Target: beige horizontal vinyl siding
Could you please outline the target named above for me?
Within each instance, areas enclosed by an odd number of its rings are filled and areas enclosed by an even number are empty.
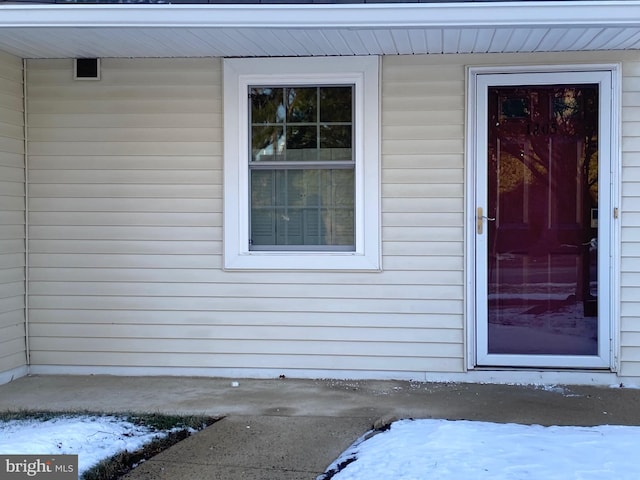
[[[222,116],[221,65],[218,60],[190,59],[162,60],[127,60],[103,59],[101,81],[73,81],[73,60],[29,60],[30,196],[30,257],[32,269],[30,311],[34,314],[32,356],[34,365],[61,366],[127,366],[127,354],[137,358],[130,366],[177,366],[169,353],[183,349],[180,331],[189,325],[189,310],[201,310],[196,295],[208,296],[208,275],[220,266]],[[157,337],[157,316],[165,314],[166,329]],[[149,333],[146,338],[131,334],[128,328],[140,326]],[[173,270],[185,272],[182,280],[173,278]],[[191,284],[199,293],[189,292]]]
[[[426,57],[401,56],[383,58],[382,84],[382,227],[384,275],[390,283],[397,282],[409,292],[432,291],[435,295],[424,312],[424,329],[428,336],[422,340],[425,370],[430,373],[446,371],[459,372],[464,371],[463,286],[464,242],[464,66],[451,64],[433,69]],[[434,322],[442,326],[436,329],[431,326]]]
[[[25,296],[25,183],[22,63],[20,59],[0,53],[0,375],[26,365],[25,320],[24,300]]]
[[[382,73],[391,79],[383,92],[383,273],[329,272],[226,272],[222,270],[222,110],[221,61],[213,59],[102,60],[102,81],[73,82],[71,60],[29,60],[30,194],[30,309],[32,360],[35,365],[54,367],[155,367],[220,369],[252,375],[273,371],[362,372],[366,376],[405,374],[419,379],[426,372],[458,372],[463,370],[462,121],[463,81],[456,87],[428,73],[419,82],[402,74],[403,62],[390,63]],[[419,101],[441,118],[423,126],[424,116],[403,90],[410,87],[422,92]],[[431,82],[441,90],[432,94]],[[402,108],[414,109],[403,116]]]
[[[424,57],[385,57],[384,62],[382,95],[383,103],[382,131],[383,135],[382,203],[384,252],[384,269],[401,271],[421,270],[433,282],[437,282],[443,272],[457,272],[460,281],[441,301],[455,305],[459,314],[463,311],[462,302],[464,173],[463,145],[464,141],[464,66],[458,65],[433,68]],[[462,325],[462,317],[451,320],[459,329]]]
[[[627,377],[640,377],[640,162],[639,158],[640,152],[640,54],[635,54],[623,65],[622,122],[622,207],[621,220],[622,224],[621,267],[620,348],[620,375]]]
[[[463,372],[465,363],[464,304],[464,201],[465,65],[622,62],[623,77],[621,204],[621,316],[612,320],[621,376],[640,377],[640,138],[640,58],[637,53],[585,53],[533,55],[391,56],[382,59],[382,236],[383,272],[226,272],[222,270],[222,108],[221,61],[213,59],[104,60],[101,82],[73,82],[71,60],[29,60],[30,160],[30,315],[34,364],[47,366],[216,368],[250,375],[276,371],[361,372],[365,375],[406,373],[416,379],[426,372]],[[19,231],[21,211],[0,211],[0,222],[7,218]],[[6,256],[8,262],[23,258],[20,251]],[[21,267],[4,268],[10,279]],[[12,170],[12,183],[20,183],[22,177]]]

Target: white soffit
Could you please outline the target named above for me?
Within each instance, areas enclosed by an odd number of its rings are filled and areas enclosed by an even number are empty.
[[[79,5],[0,5],[0,50],[24,58],[121,57],[198,57],[221,56],[231,57],[471,53],[603,50],[640,50],[640,0],[617,1],[487,2],[436,3],[261,5],[125,5],[121,4]]]

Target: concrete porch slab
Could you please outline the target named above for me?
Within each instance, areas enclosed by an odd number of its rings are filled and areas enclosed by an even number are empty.
[[[151,412],[221,416],[225,418],[146,462],[126,476],[127,480],[142,479],[148,480],[186,478],[193,480],[314,480],[355,440],[376,425],[382,425],[397,418],[444,418],[549,425],[600,425],[605,424],[640,425],[640,389],[610,388],[583,386],[538,386],[377,381],[304,380],[284,379],[260,380],[240,379],[235,387],[231,379],[175,377],[51,376],[29,376],[0,386],[0,411],[29,410],[115,412]]]
[[[410,382],[404,381],[362,381],[282,379],[262,380],[239,379],[237,387],[233,387],[231,379],[189,377],[47,376],[27,376],[0,387],[0,411],[17,410],[86,411],[109,412],[152,412],[223,416],[239,415],[292,417],[300,416],[360,418],[398,417],[463,419],[549,425],[582,425],[619,424],[640,425],[640,389],[610,388],[583,386],[544,386]]]

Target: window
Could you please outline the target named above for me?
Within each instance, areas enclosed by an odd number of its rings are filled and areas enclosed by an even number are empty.
[[[225,160],[224,164],[225,200],[225,224],[224,237],[225,269],[301,269],[376,270],[380,269],[379,234],[378,58],[374,57],[333,57],[324,58],[228,59],[224,62]]]
[[[277,87],[271,86],[249,87],[251,137],[250,142],[249,177],[250,221],[249,250],[266,250],[285,249],[318,250],[319,246],[331,250],[354,250],[354,192],[354,162],[352,144],[353,123],[352,110],[353,86],[307,86]]]

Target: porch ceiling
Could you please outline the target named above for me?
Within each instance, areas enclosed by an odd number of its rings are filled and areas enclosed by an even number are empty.
[[[324,55],[417,54],[605,50],[631,50],[640,48],[640,0],[612,1],[497,2],[372,4],[256,5],[4,5],[0,6],[0,50],[24,58],[115,57],[304,56]]]

